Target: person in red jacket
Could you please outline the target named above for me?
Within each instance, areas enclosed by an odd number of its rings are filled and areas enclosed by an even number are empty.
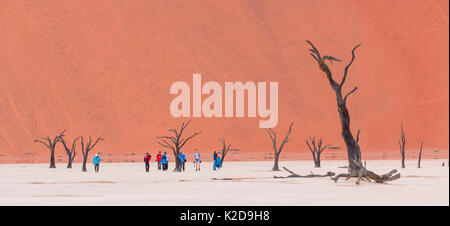
[[[150,165],[149,164],[151,159],[151,155],[148,153],[147,152],[144,158],[145,166],[146,173],[147,172],[149,172]]]
[[[156,157],[157,164],[158,166],[158,170],[161,170],[161,161],[162,155],[160,150]]]

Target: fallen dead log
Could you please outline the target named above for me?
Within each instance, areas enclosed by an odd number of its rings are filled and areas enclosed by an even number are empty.
[[[311,174],[303,176],[295,173],[294,172],[290,170],[285,167],[282,168],[291,174],[291,175],[285,177],[279,176],[275,176],[273,177],[278,179],[287,178],[305,178],[322,177],[330,177],[335,175],[335,173],[330,171],[323,175],[315,174],[311,172]]]
[[[396,169],[393,170],[388,173],[381,175],[381,176],[377,174],[372,171],[368,170],[364,167],[362,165],[360,162],[358,164],[355,160],[355,164],[359,165],[359,166],[361,170],[357,172],[348,170],[351,172],[337,175],[336,177],[329,177],[336,183],[340,177],[345,177],[347,181],[348,179],[353,178],[358,178],[356,182],[356,184],[360,184],[361,179],[365,179],[371,183],[371,179],[378,183],[382,183],[399,179],[401,176],[399,172],[398,174]]]

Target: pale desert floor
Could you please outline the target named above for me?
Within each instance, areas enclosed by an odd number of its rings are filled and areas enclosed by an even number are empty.
[[[66,169],[64,164],[58,164],[56,169],[49,169],[47,164],[0,164],[0,205],[444,205],[449,206],[449,170],[446,160],[423,160],[422,168],[418,170],[415,160],[407,161],[407,169],[399,169],[400,160],[369,160],[366,167],[380,174],[385,173],[396,167],[402,175],[401,179],[384,184],[373,184],[365,182],[358,186],[353,178],[348,181],[342,180],[336,183],[328,178],[306,178],[274,179],[273,176],[288,176],[286,171],[271,172],[272,162],[225,162],[223,170],[214,172],[210,162],[202,163],[202,172],[195,172],[192,163],[186,165],[186,172],[182,173],[171,172],[172,162],[168,172],[158,172],[154,162],[151,166],[151,173],[144,173],[144,163],[102,163],[100,173],[95,174],[91,163],[87,173],[80,172],[80,164],[75,164],[73,169]],[[280,166],[285,166],[299,174],[323,173],[327,171],[346,172],[346,169],[337,167],[346,165],[346,161],[323,161],[320,169],[312,168],[312,161],[293,161],[289,162],[280,162]],[[216,180],[212,178],[233,178],[233,180]],[[440,166],[445,161],[445,167]]]

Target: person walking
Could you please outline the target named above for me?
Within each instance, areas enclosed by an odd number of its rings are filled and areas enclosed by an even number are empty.
[[[144,158],[145,165],[145,169],[148,174],[150,166],[151,155],[148,153],[147,152]]]
[[[161,151],[159,151],[156,157],[157,164],[158,168],[158,170],[161,170],[161,160],[162,156]]]
[[[93,159],[94,168],[96,173],[100,172],[99,171],[99,167],[101,160],[101,159],[98,153],[96,153]]]
[[[168,157],[167,152],[164,152],[164,153],[161,158],[162,170],[165,171],[168,169]]]
[[[201,164],[200,153],[199,154],[198,149],[195,149],[194,157],[195,161],[195,169],[196,171],[200,171],[200,162]]]
[[[181,151],[179,155],[179,163],[180,171],[185,171],[185,167],[186,157],[183,151]]]
[[[216,151],[214,151],[213,156],[213,169],[215,172],[216,168],[216,163],[218,155]]]

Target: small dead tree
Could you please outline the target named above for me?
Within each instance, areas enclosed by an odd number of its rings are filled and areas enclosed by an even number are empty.
[[[96,141],[92,144],[92,139],[93,138],[89,137],[89,140],[85,145],[83,136],[81,136],[81,148],[83,157],[82,172],[87,172],[87,169],[86,164],[88,159],[88,155],[89,153],[95,146],[99,141],[104,140],[102,137],[98,137]]]
[[[72,164],[75,157],[77,153],[76,152],[76,144],[77,140],[81,137],[77,137],[72,143],[70,150],[66,143],[62,135],[61,137],[61,141],[63,145],[65,150],[68,157],[68,163],[67,168],[72,168]]]
[[[309,40],[305,41],[311,46],[310,54],[317,63],[320,70],[324,72],[329,83],[336,96],[337,105],[341,123],[341,134],[346,145],[348,157],[348,173],[339,175],[336,178],[344,176],[349,177],[358,177],[358,184],[361,177],[371,178],[378,182],[379,181],[386,181],[394,179],[398,179],[401,175],[386,174],[382,176],[377,175],[372,172],[365,169],[361,162],[361,153],[358,140],[359,132],[355,140],[350,128],[350,115],[347,106],[347,98],[359,88],[355,87],[345,95],[342,94],[342,90],[348,75],[348,71],[355,59],[355,52],[361,44],[356,45],[352,50],[352,57],[350,61],[344,69],[344,73],[340,82],[334,81],[333,75],[327,63],[328,60],[331,64],[333,61],[340,62],[341,60],[334,57],[333,56],[321,55],[318,50]]]
[[[221,155],[222,157],[221,158],[220,167],[222,167],[224,160],[226,156],[229,151],[237,151],[240,149],[231,148],[231,144],[227,145],[225,139],[226,138],[222,138],[219,140],[222,144],[222,148]]]
[[[314,136],[313,138],[309,137],[310,142],[306,138],[305,140],[307,145],[309,149],[312,154],[314,162],[316,168],[320,168],[321,166],[321,162],[320,160],[322,152],[330,146],[330,144],[324,145],[323,146],[323,142],[322,138],[319,138],[318,141],[317,145],[316,143],[316,139]],[[310,143],[311,141],[311,145]]]
[[[422,140],[419,153],[418,166],[418,168],[421,168],[421,160],[422,156],[423,144],[423,140]]]
[[[55,149],[56,145],[61,139],[65,131],[64,129],[60,134],[53,139],[52,140],[49,136],[41,138],[40,140],[34,140],[34,142],[38,142],[44,144],[50,151],[50,164],[49,168],[56,168],[55,159]]]
[[[401,156],[401,164],[402,162],[401,168],[405,168],[405,148],[406,140],[403,128],[403,126],[401,123],[401,138],[399,140],[399,145]]]
[[[176,165],[174,171],[178,171],[177,172],[181,171],[180,167],[179,158],[179,154],[182,147],[190,140],[201,133],[201,131],[197,132],[190,136],[186,138],[182,138],[183,133],[185,129],[189,124],[192,121],[190,119],[186,124],[184,123],[183,122],[179,130],[177,130],[173,128],[168,130],[168,131],[173,133],[173,135],[167,136],[157,136],[157,138],[161,140],[157,142],[157,143],[163,147],[172,150],[174,155]]]
[[[291,132],[293,124],[293,122],[291,122],[288,132],[286,136],[279,147],[278,149],[277,146],[277,136],[275,131],[271,128],[266,129],[266,130],[269,135],[271,139],[273,144],[274,154],[274,164],[272,170],[273,171],[280,171],[278,163],[280,154],[284,146],[289,140],[289,136]]]

